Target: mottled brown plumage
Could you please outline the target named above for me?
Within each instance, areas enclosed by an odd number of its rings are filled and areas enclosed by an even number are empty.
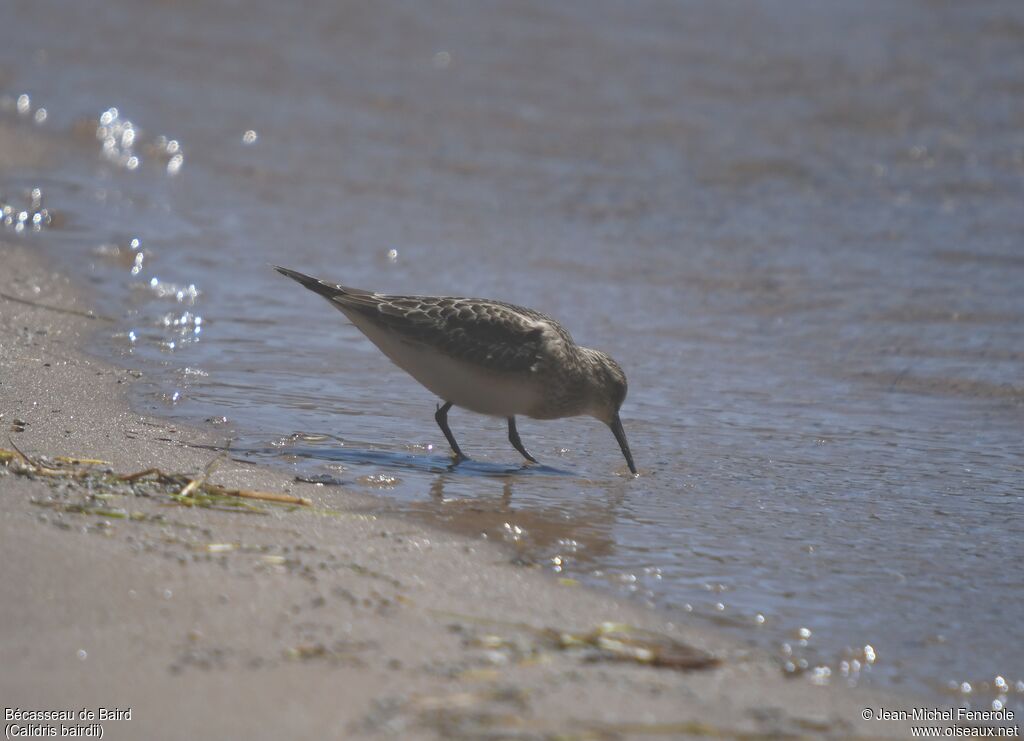
[[[485,414],[507,417],[510,442],[529,460],[535,459],[523,448],[515,428],[516,413],[540,419],[552,419],[589,413],[612,427],[632,473],[636,473],[618,414],[627,391],[626,376],[616,362],[604,353],[576,345],[568,331],[549,316],[527,308],[488,299],[387,295],[333,284],[278,266],[277,270],[324,297],[343,313],[395,363],[447,402],[436,418],[457,456],[464,457],[447,425],[446,414],[452,404]]]

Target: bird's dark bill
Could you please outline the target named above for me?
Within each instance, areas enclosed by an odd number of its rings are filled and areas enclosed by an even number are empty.
[[[610,425],[610,427],[621,449],[631,473],[637,475],[637,470],[635,466],[620,418],[617,414]]]

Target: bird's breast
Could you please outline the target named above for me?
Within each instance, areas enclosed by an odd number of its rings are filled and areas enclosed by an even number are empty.
[[[530,414],[543,400],[542,382],[537,373],[529,370],[514,372],[502,372],[453,357],[430,345],[408,341],[389,329],[353,312],[344,312],[357,327],[395,364],[444,401],[481,414],[499,417]]]

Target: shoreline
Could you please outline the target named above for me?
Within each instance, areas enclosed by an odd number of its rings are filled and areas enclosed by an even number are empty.
[[[1024,71],[1024,6],[998,0],[985,4],[791,5],[742,4],[308,4],[299,15],[279,4],[175,6],[146,1],[103,7],[14,3],[0,61],[0,279],[13,292],[0,295],[0,508],[5,542],[0,638],[10,686],[32,699],[76,701],[86,683],[109,708],[138,699],[131,725],[111,719],[104,732],[210,735],[264,734],[518,737],[879,735],[886,720],[847,730],[851,711],[916,723],[1019,723],[1024,703],[1024,643],[1013,638],[1024,483],[1020,443],[1024,387],[1024,258],[1014,246],[1024,231],[1024,143],[1024,98],[1012,94]],[[450,429],[472,459],[455,467],[433,415],[438,400],[327,304],[271,269],[276,264],[391,295],[480,296],[538,310],[621,363],[630,383],[622,423],[644,476],[632,481],[608,427],[590,418],[516,421],[532,465],[509,442],[507,421],[451,409]],[[817,709],[851,687],[885,696],[861,708]],[[958,717],[960,709],[1010,708],[1017,718]],[[52,301],[96,318],[68,325]]]
[[[787,678],[772,658],[711,630],[673,623],[657,611],[510,562],[505,547],[418,525],[406,518],[375,512],[373,500],[342,488],[294,482],[282,473],[227,458],[209,477],[217,485],[288,493],[311,500],[313,507],[266,507],[266,515],[184,504],[156,490],[109,487],[99,481],[0,473],[0,537],[7,576],[0,585],[0,661],[6,668],[0,686],[5,706],[33,710],[91,707],[132,709],[131,719],[104,721],[109,738],[179,738],[184,735],[318,738],[334,736],[477,737],[509,732],[540,738],[561,734],[621,738],[637,735],[906,737],[908,722],[860,720],[863,708],[913,707],[878,689],[814,685],[805,678]],[[214,433],[132,413],[124,392],[133,375],[81,353],[97,321],[59,311],[88,309],[70,281],[53,273],[26,249],[0,243],[5,267],[0,292],[53,306],[52,310],[0,299],[0,426],[28,457],[84,456],[101,460],[118,475],[155,467],[196,477],[223,443]],[[655,656],[713,655],[720,665],[686,672],[623,659],[600,649],[603,623],[609,641],[622,638],[613,624],[633,626],[628,636],[654,635]]]

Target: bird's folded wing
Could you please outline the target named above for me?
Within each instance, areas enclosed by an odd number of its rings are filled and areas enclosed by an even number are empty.
[[[440,297],[393,296],[376,294],[347,294],[333,299],[347,309],[357,311],[368,319],[388,329],[406,341],[430,346],[452,357],[498,371],[520,372],[533,369],[542,358],[545,350],[545,332],[560,329],[554,321],[539,312],[493,301]]]

